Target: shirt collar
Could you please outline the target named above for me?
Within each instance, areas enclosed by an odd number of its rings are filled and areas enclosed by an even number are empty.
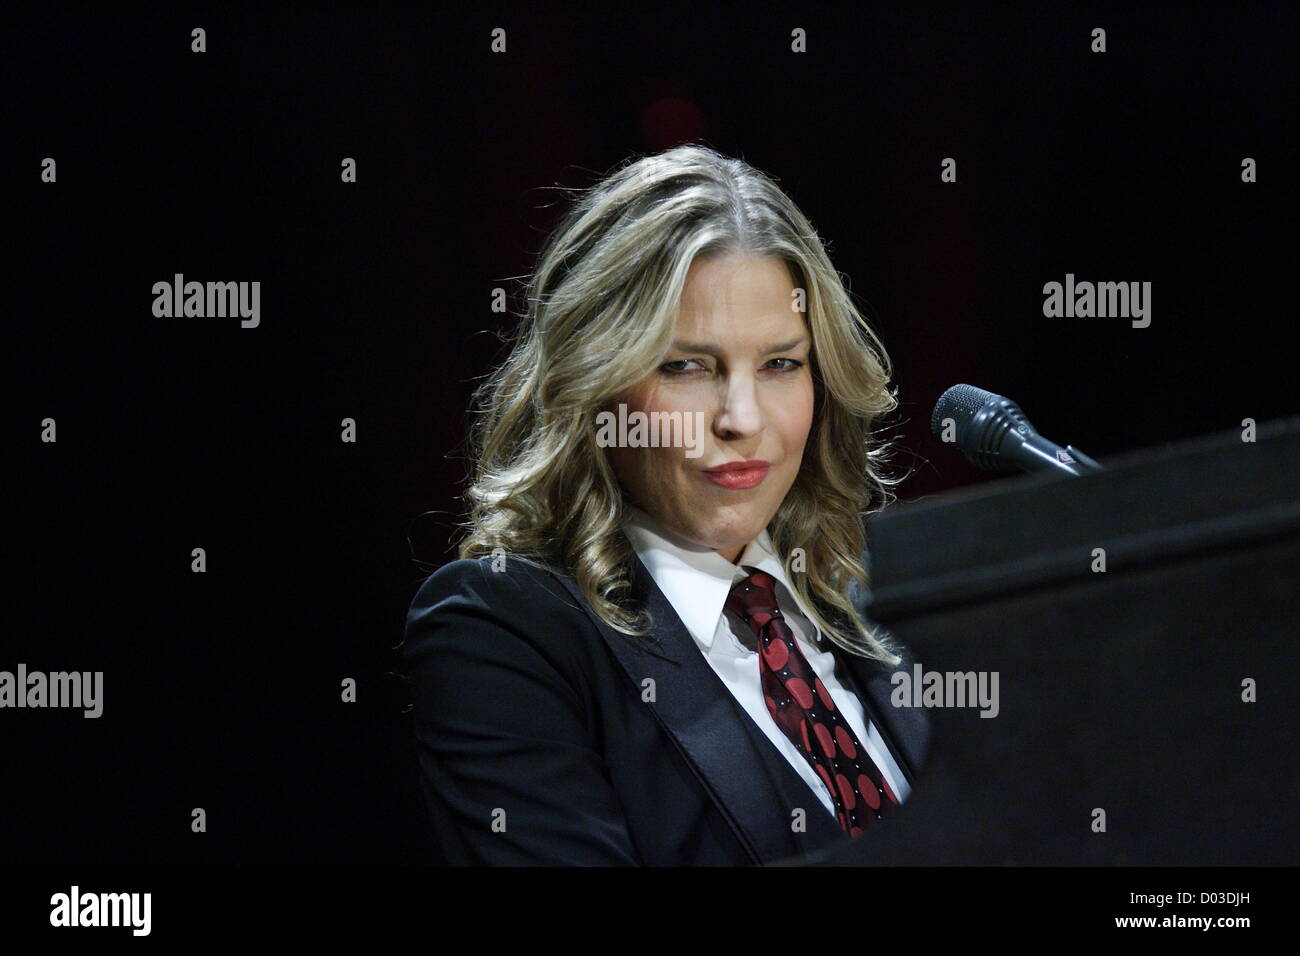
[[[766,527],[742,552],[738,564],[733,564],[712,549],[685,540],[666,528],[639,507],[627,503],[628,515],[623,527],[637,554],[688,630],[706,649],[710,649],[732,585],[749,575],[741,566],[753,567],[772,575],[785,591],[777,596],[778,602],[793,600],[797,611],[807,617],[797,596],[787,580],[781,560],[777,557]],[[821,640],[821,630],[809,618],[809,626],[817,641]]]

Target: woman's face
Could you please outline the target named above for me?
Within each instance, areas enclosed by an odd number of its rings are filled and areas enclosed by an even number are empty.
[[[696,259],[687,274],[676,322],[674,344],[663,365],[638,384],[612,399],[606,408],[616,411],[621,401],[632,411],[703,413],[704,433],[694,438],[703,453],[687,458],[688,447],[610,447],[606,453],[627,497],[679,537],[714,550],[734,563],[774,516],[798,474],[813,415],[814,391],[810,360],[811,338],[802,313],[793,310],[794,283],[780,259],[731,256],[718,259]],[[768,465],[726,480],[708,472],[731,462],[758,460]]]

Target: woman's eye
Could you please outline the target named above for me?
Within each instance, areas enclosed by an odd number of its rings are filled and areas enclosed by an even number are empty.
[[[661,370],[669,374],[682,374],[691,370],[683,368],[677,368],[673,366],[683,366],[693,361],[695,361],[690,359],[677,360],[666,363],[661,366]]]
[[[803,361],[787,358],[772,359],[773,362],[786,362],[792,363],[776,370],[790,373],[804,366]]]

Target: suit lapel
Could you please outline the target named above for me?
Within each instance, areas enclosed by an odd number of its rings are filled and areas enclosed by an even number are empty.
[[[793,850],[788,807],[772,787],[758,784],[766,779],[753,769],[775,754],[793,786],[811,794],[811,812],[806,815],[807,838],[822,845],[842,837],[842,832],[801,777],[760,731],[757,741],[745,728],[754,724],[705,659],[677,613],[638,558],[630,561],[633,591],[653,616],[655,645],[647,648],[643,641],[616,632],[590,610],[575,582],[563,575],[560,579],[590,616],[638,690],[649,677],[654,683],[656,701],[647,705],[674,742],[755,863],[765,863],[790,857]],[[765,745],[772,751],[766,754],[756,748]]]

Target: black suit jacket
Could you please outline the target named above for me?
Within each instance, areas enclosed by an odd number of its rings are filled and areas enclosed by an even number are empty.
[[[640,559],[631,560],[633,586],[655,618],[655,644],[649,647],[610,628],[594,614],[570,576],[512,557],[499,572],[486,557],[450,562],[425,580],[411,604],[399,657],[411,688],[422,790],[445,861],[452,864],[655,865],[752,865],[772,863],[848,841],[820,800],[719,679]],[[839,678],[854,689],[911,784],[928,748],[929,724],[924,711],[892,707],[888,668],[833,648]]]

